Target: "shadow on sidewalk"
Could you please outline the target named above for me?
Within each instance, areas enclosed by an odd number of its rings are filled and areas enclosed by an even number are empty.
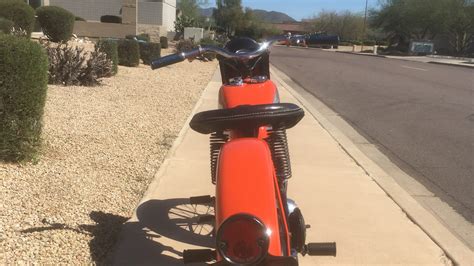
[[[209,248],[214,246],[213,229],[211,225],[196,224],[199,216],[213,214],[213,208],[207,205],[191,205],[188,198],[176,198],[178,199],[156,200],[150,200],[140,205],[137,210],[137,215],[138,221],[134,222],[128,222],[124,224],[122,234],[122,242],[115,253],[113,265],[183,265],[181,258],[183,253],[176,249],[183,249],[183,244],[199,246],[202,248]],[[181,242],[168,246],[163,243]]]

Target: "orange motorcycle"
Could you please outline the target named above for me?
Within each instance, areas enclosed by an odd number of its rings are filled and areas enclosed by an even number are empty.
[[[209,218],[214,225],[215,249],[184,250],[183,255],[183,263],[211,262],[215,265],[298,265],[298,255],[336,256],[336,243],[306,243],[306,225],[300,209],[287,196],[288,180],[291,176],[291,169],[286,130],[295,126],[304,116],[304,110],[292,103],[280,103],[277,87],[270,79],[269,60],[269,49],[275,41],[287,40],[287,36],[277,36],[260,44],[249,38],[236,38],[228,42],[223,48],[211,46],[202,46],[190,51],[166,56],[152,62],[152,68],[156,69],[209,53],[217,54],[223,83],[219,93],[219,109],[197,113],[190,122],[190,127],[197,132],[210,135],[210,151],[211,179],[216,188],[215,196],[190,197],[190,204],[208,204],[213,206],[215,215]]]

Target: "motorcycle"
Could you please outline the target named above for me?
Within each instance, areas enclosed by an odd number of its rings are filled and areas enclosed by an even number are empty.
[[[214,207],[214,215],[198,222],[210,222],[214,223],[215,249],[205,249],[183,250],[183,263],[215,262],[212,265],[298,265],[298,254],[316,256],[336,256],[336,243],[306,243],[306,225],[301,211],[293,201],[287,197],[288,180],[291,176],[291,168],[286,130],[295,126],[304,116],[303,108],[291,103],[281,103],[276,85],[270,80],[269,49],[274,42],[287,40],[287,36],[276,36],[260,44],[249,38],[236,38],[227,42],[223,48],[212,46],[201,46],[192,50],[166,56],[152,62],[151,69],[156,69],[187,60],[192,60],[207,53],[216,54],[219,61],[222,83],[219,93],[219,109],[201,112],[194,115],[189,126],[197,132],[210,135],[210,152],[211,180],[216,188],[215,196],[199,196],[190,198],[190,204],[208,204]]]

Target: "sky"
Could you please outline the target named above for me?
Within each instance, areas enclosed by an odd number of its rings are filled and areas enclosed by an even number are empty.
[[[348,10],[356,12],[363,12],[365,9],[365,0],[242,0],[243,6],[252,8],[253,9],[261,9],[269,11],[277,11],[285,13],[297,20],[300,20],[305,18],[309,18],[323,10],[332,11],[343,11]],[[368,0],[369,7],[377,7],[378,0]],[[213,2],[212,0],[208,2]]]

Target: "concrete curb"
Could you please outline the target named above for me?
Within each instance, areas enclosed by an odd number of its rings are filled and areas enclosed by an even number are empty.
[[[473,58],[463,57],[450,56],[434,55],[430,55],[426,56],[428,57],[436,59],[448,59],[461,60],[470,61],[468,60],[473,60]]]
[[[430,61],[427,63],[441,65],[445,65],[459,67],[470,69],[474,69],[474,65],[470,66],[471,65],[465,65],[449,63],[442,62]]]
[[[387,58],[386,56],[382,55],[378,55],[363,53],[358,53],[342,51],[334,51],[337,53],[341,53],[355,55],[363,56],[376,57],[383,58]]]
[[[395,179],[363,153],[343,132],[329,121],[324,114],[314,107],[301,95],[294,89],[297,88],[304,90],[289,77],[272,65],[273,78],[277,80],[299,101],[344,150],[347,154],[355,160],[379,186],[406,214],[410,219],[442,249],[456,265],[473,265],[474,259],[474,253],[439,221],[396,182]],[[323,106],[327,108],[324,103],[317,100],[319,106]],[[291,87],[288,83],[292,83]]]
[[[450,66],[461,67],[470,69],[474,69],[474,65],[470,66],[471,65],[466,65],[450,63],[442,62],[430,61],[426,62],[411,60],[409,58],[403,59],[405,58],[396,58],[390,57],[383,55],[376,55],[370,54],[358,53],[342,51],[334,51],[337,53],[349,54],[354,55],[364,56],[375,57],[391,59],[406,61],[413,62],[426,63],[442,65],[446,65]]]

